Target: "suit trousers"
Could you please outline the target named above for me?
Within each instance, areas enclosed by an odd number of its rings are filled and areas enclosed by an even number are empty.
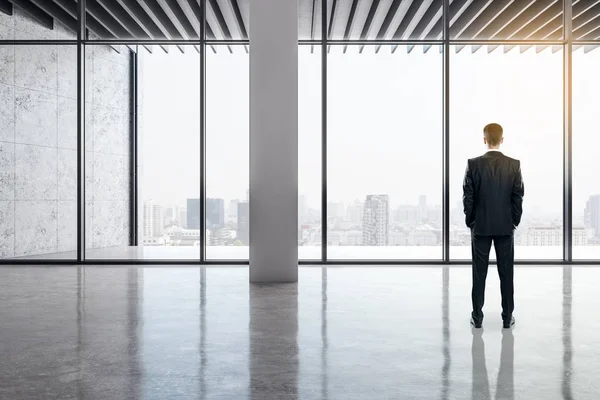
[[[504,321],[510,320],[514,309],[514,235],[496,236],[487,236],[477,235],[472,231],[471,235],[472,243],[472,316],[476,323],[481,323],[484,315],[482,311],[484,304],[486,279],[488,270],[490,249],[493,241],[496,253],[497,261],[497,267],[500,280],[500,285],[502,300],[502,317]]]

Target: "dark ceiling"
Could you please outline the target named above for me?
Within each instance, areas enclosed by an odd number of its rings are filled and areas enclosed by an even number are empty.
[[[442,36],[442,0],[326,0],[328,8],[328,36],[330,40],[440,40]],[[454,40],[538,40],[559,41],[563,38],[562,0],[450,0],[450,38]],[[198,0],[86,0],[87,17],[86,26],[94,38],[106,39],[177,40],[193,40],[199,38],[202,9]],[[206,0],[206,34],[208,40],[248,40],[249,0]],[[43,24],[52,29],[54,20],[58,20],[72,30],[76,30],[77,0],[0,0],[0,11],[11,14],[14,4]],[[576,40],[600,40],[600,0],[573,0],[573,33]],[[299,38],[303,40],[321,40],[321,0],[299,0]],[[474,52],[482,46],[471,46]],[[489,52],[498,46],[488,46]],[[457,46],[458,51],[465,46]]]

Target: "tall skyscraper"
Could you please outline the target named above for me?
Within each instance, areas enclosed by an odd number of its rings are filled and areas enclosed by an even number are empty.
[[[224,228],[225,224],[225,204],[223,199],[217,198],[206,198],[206,219],[207,229],[220,229]]]
[[[187,224],[186,229],[200,229],[200,199],[187,199]]]
[[[164,232],[164,211],[163,207],[159,205],[154,203],[154,201],[150,200],[144,202],[143,217],[144,217],[143,228],[143,233],[145,238],[157,237],[162,236]]]
[[[594,237],[600,237],[600,195],[592,195],[588,199],[584,213],[584,217],[585,227],[592,230]]]
[[[425,209],[427,204],[426,197],[426,195],[420,195],[419,198],[419,206],[421,209]]]
[[[362,240],[364,246],[388,246],[389,222],[389,195],[368,195],[364,206],[363,219],[363,231]]]
[[[248,245],[249,243],[249,202],[239,202],[237,210],[237,240],[241,241],[243,244]]]

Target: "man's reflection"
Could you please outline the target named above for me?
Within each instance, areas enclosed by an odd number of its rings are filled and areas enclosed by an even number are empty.
[[[500,366],[498,377],[496,395],[496,399],[514,399],[514,338],[512,330],[503,330]]]
[[[496,394],[495,399],[509,400],[514,399],[514,338],[512,330],[506,329],[502,331],[502,345],[500,361],[500,369],[498,375]],[[491,399],[490,390],[485,355],[485,346],[481,330],[473,330],[472,353],[472,363],[473,367],[472,376],[472,399],[483,400],[487,400]]]

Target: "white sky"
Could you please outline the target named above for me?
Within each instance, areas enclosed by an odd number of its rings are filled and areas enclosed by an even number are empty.
[[[441,204],[442,122],[442,56],[435,48],[424,54],[419,46],[409,55],[402,46],[394,55],[387,46],[377,54],[368,46],[362,54],[350,46],[347,55],[334,48],[329,55],[328,98],[329,200],[349,202],[372,193],[389,193],[392,205],[417,204],[419,194],[426,194],[429,204]],[[483,154],[482,127],[489,122],[499,122],[505,129],[505,154],[521,159],[526,191],[524,204],[526,216],[562,217],[562,52],[553,53],[548,49],[538,54],[533,48],[522,54],[515,48],[506,55],[501,47],[489,55],[485,47],[474,54],[467,48],[451,56],[451,143],[451,208],[460,201],[462,177],[467,158]],[[199,54],[190,47],[184,56],[173,47],[168,55],[158,50],[151,55],[143,52],[140,88],[143,96],[140,119],[142,140],[142,196],[164,204],[183,203],[187,197],[199,197]],[[223,47],[217,54],[207,51],[207,197],[243,198],[248,187],[248,87],[248,55],[239,47],[231,54]],[[574,215],[582,214],[588,195],[600,193],[597,118],[600,102],[593,89],[600,86],[600,50],[584,55],[581,50],[574,54]],[[320,109],[320,53],[318,47],[312,55],[307,47],[302,47],[299,59],[299,148],[300,194],[307,196],[309,205],[317,208],[320,201]]]

